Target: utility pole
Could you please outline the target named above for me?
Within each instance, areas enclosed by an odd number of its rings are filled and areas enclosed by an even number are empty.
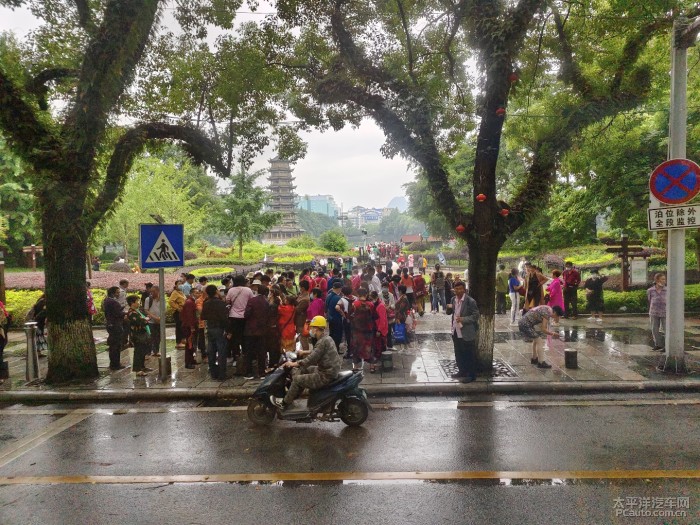
[[[673,371],[677,373],[687,372],[684,349],[684,311],[685,271],[685,229],[668,229],[668,236],[667,271],[668,269],[667,304],[665,334],[665,355],[660,367],[665,371]],[[674,21],[672,41],[671,101],[668,160],[686,158],[687,125],[687,49],[695,45],[695,41],[700,30],[700,17],[690,21],[684,17],[679,17]]]

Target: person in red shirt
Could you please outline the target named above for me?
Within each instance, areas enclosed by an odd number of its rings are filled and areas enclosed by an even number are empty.
[[[314,280],[314,288],[320,289],[322,293],[322,299],[325,301],[327,293],[328,283],[323,270],[319,270],[317,277]]]
[[[359,269],[356,268],[352,270],[351,286],[354,293],[356,294],[360,287],[362,283],[362,279],[360,273],[359,274]]]
[[[567,261],[565,264],[565,269],[562,276],[564,283],[564,290],[563,294],[564,298],[564,309],[565,311],[564,318],[568,318],[577,319],[577,294],[581,279],[579,271],[574,267],[572,261]]]
[[[421,318],[424,314],[425,310],[425,299],[427,286],[424,278],[420,271],[415,271],[413,279],[413,290],[416,309]]]
[[[381,360],[381,355],[387,348],[387,339],[389,328],[386,307],[376,291],[371,291],[369,297],[375,308],[375,319],[376,331],[373,343],[373,358],[374,362],[370,366],[370,373],[377,372],[378,364]]]
[[[353,368],[362,368],[365,360],[369,360],[372,369],[376,361],[373,351],[373,346],[376,328],[375,320],[376,318],[376,313],[374,305],[368,298],[368,288],[361,287],[358,292],[358,299],[354,301],[351,316],[352,342],[352,346],[351,350],[353,362]]]
[[[295,312],[297,304],[296,296],[286,296],[282,298],[282,303],[278,308],[278,318],[277,325],[280,333],[282,350],[286,352],[293,352],[295,348],[296,329],[295,318]],[[271,365],[276,364],[271,362]]]
[[[196,353],[194,348],[193,339],[198,329],[197,306],[196,302],[200,295],[200,291],[195,288],[191,288],[190,293],[186,300],[180,315],[182,327],[182,333],[183,337],[186,341],[185,356],[185,368],[190,369],[194,369],[196,364]]]

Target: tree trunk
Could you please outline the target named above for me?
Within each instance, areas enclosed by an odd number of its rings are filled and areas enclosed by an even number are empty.
[[[49,347],[47,383],[62,383],[66,381],[92,379],[98,376],[95,347],[92,330],[88,315],[86,299],[85,262],[87,254],[87,241],[89,236],[81,227],[81,204],[80,191],[72,194],[55,190],[42,197],[42,226],[43,232],[48,334]]]
[[[490,372],[492,368],[495,319],[495,275],[499,251],[506,239],[505,222],[498,212],[500,205],[497,198],[496,173],[503,123],[503,117],[499,113],[507,104],[508,91],[510,87],[506,80],[511,69],[510,62],[499,60],[490,66],[487,83],[492,85],[485,100],[478,132],[474,169],[473,206],[473,231],[466,233],[469,251],[469,283],[470,295],[476,300],[480,314],[477,350],[477,368],[479,372]]]
[[[239,249],[239,259],[243,260],[242,259],[242,253],[243,245],[243,241],[241,237],[240,236],[238,241]]]
[[[490,372],[492,368],[495,324],[495,277],[499,251],[501,245],[495,239],[489,238],[480,241],[473,237],[469,237],[469,253],[478,255],[469,257],[469,294],[477,303],[480,315],[477,348],[477,372]]]
[[[693,233],[693,237],[695,242],[696,268],[700,271],[700,229],[696,229]]]

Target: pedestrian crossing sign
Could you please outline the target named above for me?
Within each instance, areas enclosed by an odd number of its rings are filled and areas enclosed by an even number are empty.
[[[184,229],[182,224],[140,224],[140,267],[146,269],[172,267],[179,267],[184,265]]]

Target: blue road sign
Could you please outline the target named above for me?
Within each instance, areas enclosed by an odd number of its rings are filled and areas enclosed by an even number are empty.
[[[140,268],[147,269],[184,266],[184,228],[182,224],[140,224]]]
[[[686,159],[673,159],[660,164],[652,173],[650,178],[649,187],[652,195],[662,203],[667,204],[681,204],[687,202],[696,196],[700,190],[700,166],[693,162]]]

